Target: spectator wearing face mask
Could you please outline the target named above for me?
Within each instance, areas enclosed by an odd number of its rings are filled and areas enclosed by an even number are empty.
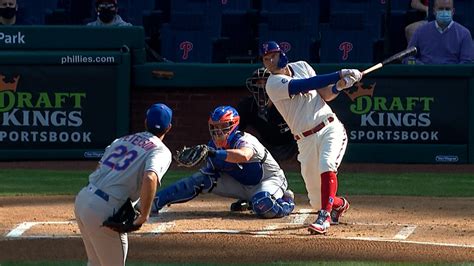
[[[87,24],[87,26],[132,26],[132,24],[124,21],[118,14],[118,7],[117,0],[96,0],[96,4],[97,20],[94,21]]]
[[[455,12],[453,4],[453,0],[435,0],[434,5],[434,13],[436,20],[428,23],[418,28],[413,35],[407,47],[416,47],[418,51],[416,57],[408,58],[403,62],[411,64],[464,64],[474,62],[474,47],[472,37],[470,31],[465,27],[453,20],[453,16]]]
[[[0,0],[0,24],[3,25],[12,25],[17,24],[17,21],[16,14],[18,10],[17,1],[15,0]]]

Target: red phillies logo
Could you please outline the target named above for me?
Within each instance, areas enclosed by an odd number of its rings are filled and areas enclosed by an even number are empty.
[[[193,49],[193,45],[192,43],[188,41],[181,42],[179,46],[180,50],[183,50],[182,60],[187,60],[189,56],[189,52]]]
[[[291,50],[291,44],[288,42],[281,42],[279,45],[281,50],[286,53]]]
[[[349,42],[342,42],[339,46],[339,51],[340,49],[343,53],[342,58],[344,61],[348,59],[349,52],[353,49],[353,44]]]

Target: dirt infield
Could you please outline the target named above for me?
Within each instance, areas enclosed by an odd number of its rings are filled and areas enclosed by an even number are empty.
[[[310,261],[337,260],[398,262],[474,262],[474,198],[450,198],[357,196],[349,197],[352,207],[342,219],[343,223],[330,228],[330,232],[324,236],[310,236],[305,227],[314,220],[316,215],[310,208],[304,195],[296,195],[297,211],[290,216],[280,219],[263,220],[254,218],[249,212],[231,214],[228,210],[231,200],[209,195],[203,195],[188,203],[173,205],[152,219],[137,234],[130,234],[129,260],[160,263],[189,263],[193,262],[214,263],[254,263],[284,261]],[[40,261],[87,260],[73,213],[74,196],[46,196],[40,197],[23,196],[19,197],[0,197],[0,261]],[[82,169],[94,169],[95,162],[85,162]],[[39,165],[30,164],[28,168],[39,168],[50,164],[35,162]],[[20,168],[23,164],[13,163],[17,166],[8,168]],[[55,166],[68,167],[67,162]],[[7,169],[5,164],[0,163],[0,168]],[[348,166],[362,169],[367,166]],[[77,168],[82,165],[72,163]],[[432,166],[425,171],[433,170]]]

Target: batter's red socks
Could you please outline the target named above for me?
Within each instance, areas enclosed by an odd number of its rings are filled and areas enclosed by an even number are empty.
[[[338,185],[337,176],[335,172],[328,171],[321,174],[321,197],[322,209],[327,210],[325,211],[331,212],[332,208],[336,208],[343,205],[343,200],[336,196]]]

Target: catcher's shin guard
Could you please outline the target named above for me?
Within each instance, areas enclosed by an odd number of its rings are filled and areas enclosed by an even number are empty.
[[[290,201],[285,201],[281,198],[276,200],[274,198],[270,193],[265,191],[262,191],[257,193],[253,196],[251,200],[252,204],[252,208],[254,212],[258,217],[263,218],[278,218],[283,217],[289,215],[293,211],[295,206],[292,200]]]
[[[181,203],[186,202],[194,198],[202,192],[209,192],[214,188],[215,182],[213,178],[207,175],[198,172],[189,177],[182,179],[159,191],[156,195],[154,205],[153,207],[157,212],[165,206],[174,203]]]

